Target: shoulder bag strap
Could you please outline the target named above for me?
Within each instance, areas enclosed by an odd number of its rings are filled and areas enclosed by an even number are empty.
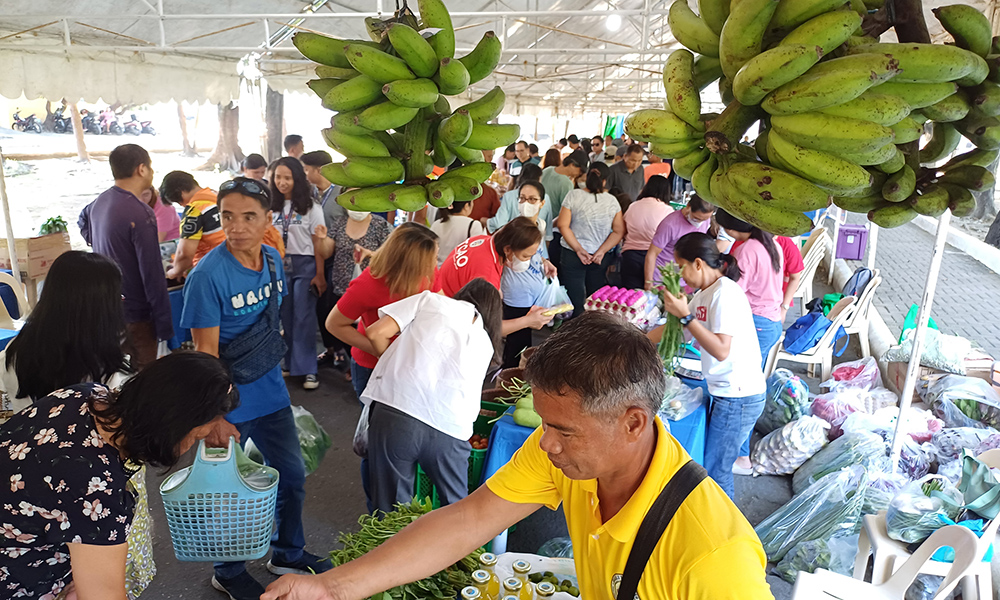
[[[669,481],[643,519],[627,561],[617,596],[617,600],[633,600],[636,595],[639,581],[653,550],[676,512],[689,495],[707,476],[706,470],[693,460],[688,460]]]
[[[279,328],[280,317],[279,314],[280,291],[277,282],[276,269],[274,261],[266,249],[262,248],[262,252],[268,267],[270,276],[270,293],[268,305],[265,310],[268,319],[275,328]]]

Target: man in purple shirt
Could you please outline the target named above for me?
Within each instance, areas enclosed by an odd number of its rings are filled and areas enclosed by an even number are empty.
[[[132,363],[133,368],[140,369],[155,360],[158,340],[168,340],[174,335],[164,268],[161,259],[155,214],[150,207],[139,199],[143,191],[152,186],[153,174],[150,157],[146,150],[136,144],[124,144],[114,149],[108,158],[116,184],[81,211],[78,223],[82,235],[95,252],[107,256],[117,263],[122,273],[123,307],[128,330]]]

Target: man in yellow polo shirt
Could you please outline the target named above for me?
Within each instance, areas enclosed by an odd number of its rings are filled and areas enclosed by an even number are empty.
[[[525,375],[533,388],[535,408],[544,422],[507,464],[468,498],[424,516],[368,555],[318,576],[286,576],[271,584],[261,600],[353,600],[368,597],[394,586],[417,580],[452,564],[505,529],[544,506],[554,509],[562,502],[571,538],[581,597],[586,600],[614,600],[641,523],[667,483],[690,458],[656,416],[664,391],[662,365],[655,349],[638,329],[609,315],[594,312],[571,321],[539,347],[529,361]],[[766,558],[758,537],[739,510],[715,482],[705,478],[689,493],[658,540],[639,580],[637,596],[641,600],[761,600],[773,598],[765,578]]]

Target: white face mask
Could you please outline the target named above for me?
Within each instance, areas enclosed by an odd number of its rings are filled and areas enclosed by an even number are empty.
[[[530,265],[530,261],[523,261],[514,256],[513,255],[509,263],[509,266],[513,272],[518,273],[527,271]]]
[[[366,212],[347,210],[347,213],[350,219],[360,222],[370,215],[370,213]]]
[[[519,205],[519,210],[520,214],[524,217],[531,218],[535,217],[539,212],[541,207],[540,203],[521,202]]]
[[[690,215],[686,217],[686,219],[689,223],[690,224],[695,227],[699,227],[701,226],[703,222],[695,219],[691,216]]]

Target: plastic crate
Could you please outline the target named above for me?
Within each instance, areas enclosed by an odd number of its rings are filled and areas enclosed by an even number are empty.
[[[433,509],[441,506],[438,492],[423,468],[418,464],[414,487],[414,497],[421,499],[431,498]],[[468,477],[469,494],[479,487],[486,460],[488,449],[472,449],[470,453]],[[474,432],[482,436],[488,437],[493,427],[493,421],[495,417],[481,415],[474,424],[473,428]],[[509,406],[500,404],[504,409],[498,414],[503,414]]]

